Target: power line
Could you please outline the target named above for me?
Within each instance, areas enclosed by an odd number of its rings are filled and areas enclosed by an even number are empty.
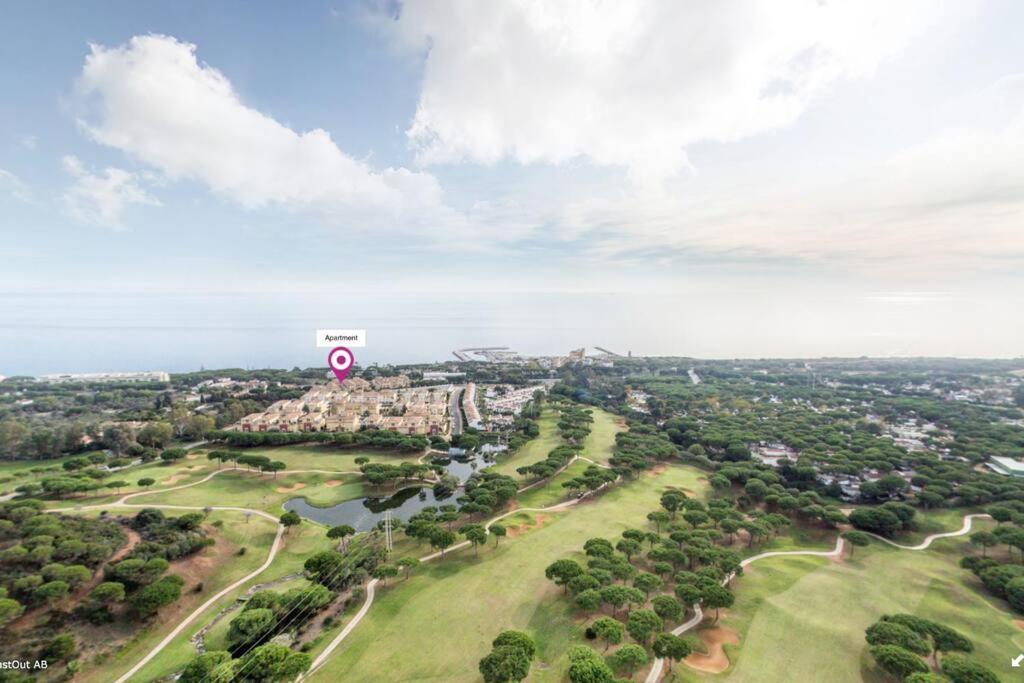
[[[273,630],[283,633],[296,622],[298,618],[308,614],[313,608],[312,604],[301,606],[312,599],[314,593],[310,592],[307,596],[301,599],[279,619]],[[317,583],[328,587],[347,567],[340,563],[339,566],[326,575],[317,578]],[[254,664],[256,660],[252,660],[233,672],[227,683],[231,683],[236,680],[250,667]],[[210,683],[212,671],[204,677],[202,683]]]

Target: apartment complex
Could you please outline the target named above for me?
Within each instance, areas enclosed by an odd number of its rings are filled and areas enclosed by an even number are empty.
[[[450,432],[449,399],[453,388],[449,385],[411,388],[407,376],[402,375],[397,377],[379,378],[372,384],[360,378],[349,378],[342,384],[331,383],[315,386],[300,398],[277,401],[262,412],[248,415],[230,428],[248,432],[355,431],[362,429],[384,429],[410,435],[446,435]]]

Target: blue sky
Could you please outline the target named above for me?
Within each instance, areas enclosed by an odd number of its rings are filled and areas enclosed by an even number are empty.
[[[886,334],[892,312],[922,306],[937,327],[917,332],[922,340],[954,335],[957,343],[936,348],[921,340],[900,350],[1011,355],[1024,337],[1019,315],[992,320],[990,312],[1018,308],[1024,286],[1024,53],[1019,38],[1024,12],[1021,3],[854,2],[618,3],[455,3],[425,0],[407,3],[342,2],[6,3],[0,15],[0,290],[10,293],[138,293],[270,292],[300,297],[344,288],[365,297],[383,291],[678,293],[682,297],[773,291],[780,309],[796,304],[809,292],[828,293],[872,334]],[[984,320],[963,320],[964,302],[987,314]]]

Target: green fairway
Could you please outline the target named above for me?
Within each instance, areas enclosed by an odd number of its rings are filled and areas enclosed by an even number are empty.
[[[358,471],[359,467],[354,460],[359,457],[367,457],[372,462],[383,462],[396,464],[405,461],[416,461],[423,452],[402,453],[391,451],[352,449],[344,449],[327,445],[296,445],[271,448],[254,448],[241,450],[247,455],[265,456],[273,460],[285,462],[289,470],[311,469],[333,471]],[[201,457],[205,460],[208,450],[203,450]]]
[[[606,411],[594,408],[592,413],[593,421],[591,428],[591,432],[584,441],[584,449],[582,455],[598,463],[607,464],[615,445],[615,435],[626,428],[622,418]]]
[[[504,457],[499,456],[497,463],[489,468],[492,471],[511,476],[517,476],[516,469],[545,459],[550,451],[562,443],[557,430],[558,412],[551,408],[545,408],[538,420],[540,434],[535,438],[531,440],[510,456]]]
[[[315,505],[328,506],[362,495],[361,475],[283,474],[276,476],[246,471],[242,468],[236,471],[228,469],[207,481],[191,487],[163,493],[157,492],[136,497],[129,501],[132,505],[149,504],[167,504],[203,507],[208,506],[233,506],[259,509],[275,514],[279,513],[284,502],[292,497],[303,496]]]
[[[559,474],[518,495],[517,500],[518,507],[547,507],[563,501],[569,498],[568,490],[562,486],[563,483],[583,474],[591,464],[583,461],[575,461]]]
[[[547,515],[531,515],[539,526],[481,550],[478,558],[466,548],[442,560],[426,564],[409,579],[381,589],[368,615],[312,680],[319,681],[478,681],[477,662],[490,649],[490,641],[504,628],[526,629],[537,641],[538,653],[531,681],[561,681],[566,667],[565,652],[571,644],[583,642],[576,613],[559,589],[544,578],[544,568],[554,560],[578,554],[584,541],[593,536],[615,537],[629,526],[646,526],[646,514],[657,508],[661,491],[671,486],[703,491],[700,471],[678,465],[614,488],[600,498],[563,512]]]
[[[904,551],[875,542],[868,548],[857,548],[853,558],[838,563],[824,558],[802,557],[765,559],[747,568],[747,573],[733,584],[738,600],[721,622],[741,634],[740,646],[725,646],[733,665],[725,674],[713,676],[680,666],[681,680],[701,680],[708,678],[738,682],[784,680],[884,683],[887,679],[875,666],[864,641],[864,629],[886,613],[905,612],[928,618],[960,631],[973,641],[976,651],[970,656],[1002,676],[1010,676],[1009,657],[1024,648],[1024,632],[1014,625],[1010,613],[966,584],[965,579],[973,585],[973,576],[956,565],[964,539],[940,540],[928,551]],[[953,522],[945,530],[958,527]]]

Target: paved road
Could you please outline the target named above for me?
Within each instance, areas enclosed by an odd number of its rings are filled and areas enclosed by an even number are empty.
[[[962,527],[956,531],[933,534],[927,537],[919,544],[912,546],[903,545],[881,536],[868,532],[871,536],[888,544],[906,550],[919,551],[927,549],[933,542],[940,539],[961,536],[970,532],[973,520],[977,518],[988,518],[988,514],[973,514],[964,516]],[[770,551],[747,558],[741,562],[741,566],[745,567],[754,562],[763,559],[784,556],[805,556],[838,557],[842,554],[845,544],[844,540],[840,536],[837,540],[834,550],[828,551]],[[696,627],[703,619],[703,614],[699,605],[693,605],[695,616],[672,631],[673,635],[680,635]],[[664,663],[663,659],[657,658],[654,663],[644,683],[657,683],[661,677]],[[727,584],[734,576],[731,575],[724,580],[723,585]]]
[[[461,407],[461,400],[464,389],[460,387],[453,392],[450,398],[450,411],[452,426],[452,435],[456,435],[461,434],[463,429]]]

